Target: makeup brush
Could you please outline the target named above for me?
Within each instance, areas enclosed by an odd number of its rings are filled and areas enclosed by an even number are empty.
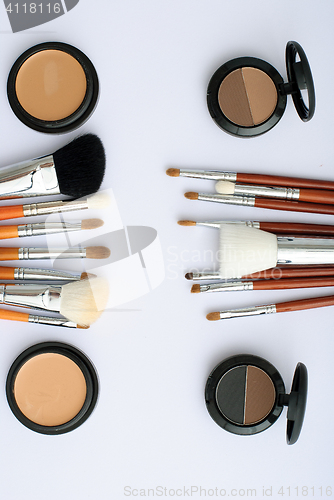
[[[220,231],[219,262],[220,266],[219,270],[221,278],[239,278],[245,275],[261,271],[284,264],[293,266],[300,265],[329,265],[334,264],[334,238],[311,238],[309,237],[301,238],[277,236],[271,233],[255,228],[240,225],[226,224],[221,224]]]
[[[67,272],[50,269],[25,268],[19,267],[8,267],[0,266],[0,280],[33,280],[56,281],[54,282],[63,281],[76,281],[81,279],[85,279],[95,277],[94,274],[84,272],[80,274],[75,274]]]
[[[49,215],[51,214],[69,212],[86,209],[106,209],[110,204],[110,197],[104,192],[100,192],[89,197],[77,200],[63,201],[43,202],[30,204],[18,205],[0,206],[0,220],[5,220],[24,217]]]
[[[107,302],[109,293],[107,281],[102,278],[91,278],[70,283],[63,285],[50,285],[34,284],[0,285],[0,302],[9,305],[39,309],[57,312],[74,323],[84,326],[89,326],[98,319],[105,307]]]
[[[334,236],[334,226],[330,225],[311,224],[303,223],[276,222],[244,221],[205,221],[201,222],[188,220],[182,220],[177,223],[183,226],[203,226],[217,228],[219,229],[221,224],[232,224],[243,225],[275,233],[276,234],[278,233],[286,235],[302,235],[325,236]]]
[[[201,285],[199,284],[194,284],[191,289],[191,293],[205,293],[210,292],[233,291],[264,290],[272,290],[304,288],[309,288],[334,286],[334,277],[315,277],[313,278],[306,278],[274,279],[265,280],[245,281],[236,280],[223,282],[224,283],[206,284]]]
[[[187,199],[194,200],[209,201],[232,205],[238,205],[261,208],[289,211],[324,214],[334,215],[334,206],[330,205],[293,201],[278,200],[255,197],[255,196],[211,194],[192,192],[188,192],[184,195]]]
[[[101,141],[96,135],[87,134],[81,136],[49,155],[9,166],[0,169],[0,199],[61,194],[77,198],[89,195],[97,191],[103,180],[105,168],[105,157],[104,148]]]
[[[307,266],[305,267],[301,266],[296,268],[290,267],[283,268],[281,267],[275,267],[263,271],[243,276],[240,279],[263,279],[280,280],[284,278],[305,278],[327,276],[334,276],[334,266],[330,267],[323,266],[313,267]],[[203,272],[199,273],[189,272],[184,275],[187,280],[200,281],[216,280],[221,281],[219,272]]]
[[[88,329],[90,326],[85,326],[79,325],[75,323],[64,318],[48,317],[49,316],[33,315],[28,313],[18,312],[6,309],[0,308],[0,319],[23,322],[43,324],[44,325],[59,326],[71,328]]]
[[[107,247],[101,246],[93,246],[89,247],[83,248],[78,247],[68,248],[60,248],[56,249],[48,248],[12,247],[4,247],[0,248],[0,261],[21,260],[58,259],[80,258],[99,259],[107,259],[110,255],[110,251]]]
[[[219,181],[221,180],[235,182],[250,184],[260,184],[272,186],[281,186],[319,189],[334,190],[334,182],[332,181],[321,180],[280,176],[232,172],[209,170],[194,170],[170,168],[166,171],[167,175],[174,177],[186,177]]]
[[[216,312],[209,313],[206,317],[209,321],[214,321],[222,319],[229,319],[239,317],[260,315],[284,312],[297,311],[322,307],[330,306],[334,305],[334,295],[329,296],[319,297],[279,303],[267,305],[250,307],[246,308]]]
[[[303,201],[310,203],[315,203],[334,204],[334,191],[326,190],[305,189],[268,186],[252,185],[239,184],[229,181],[218,181],[215,185],[216,192],[220,194],[255,196],[269,198],[275,198],[285,200]]]
[[[46,235],[69,232],[84,230],[91,230],[100,227],[105,223],[100,219],[87,219],[76,223],[71,222],[47,222],[30,224],[10,225],[0,226],[0,239],[7,239],[19,237],[32,236]]]

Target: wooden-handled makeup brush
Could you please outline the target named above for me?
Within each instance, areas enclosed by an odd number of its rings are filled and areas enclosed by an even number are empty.
[[[105,169],[105,154],[102,142],[96,135],[88,134],[78,137],[52,154],[6,167],[0,169],[0,199],[61,194],[77,198],[89,195],[97,191],[103,180]]]
[[[58,249],[44,248],[16,247],[4,247],[0,248],[0,261],[23,260],[58,259],[80,258],[99,259],[107,259],[110,255],[110,251],[107,247],[101,246],[93,246],[89,247],[83,248],[78,247]]]
[[[55,326],[59,326],[71,328],[87,329],[90,327],[83,325],[79,325],[75,323],[64,318],[60,318],[37,315],[9,310],[8,309],[0,308],[0,319],[15,321],[31,323],[36,323],[46,325]]]
[[[275,199],[262,198],[253,196],[237,195],[210,194],[193,192],[187,192],[184,196],[188,199],[192,200],[209,201],[223,204],[244,206],[269,209],[276,210],[291,211],[322,214],[334,215],[334,206],[325,204],[311,203],[296,201],[290,201]]]
[[[15,285],[10,284],[4,285],[0,285],[0,302],[8,305],[38,309],[57,312],[74,323],[84,326],[88,326],[97,320],[105,308],[107,303],[109,292],[108,282],[102,278],[96,277],[77,281],[63,285],[23,284]]]
[[[204,284],[202,285],[198,284],[194,284],[191,289],[191,293],[204,293],[211,292],[234,291],[263,290],[276,290],[289,289],[310,288],[334,286],[334,277],[314,277],[312,278],[306,278],[274,279],[265,280],[245,281],[236,280],[223,282],[224,283]]]
[[[287,278],[306,278],[326,276],[334,276],[334,267],[322,266],[313,267],[307,266],[301,266],[299,267],[275,267],[259,272],[247,275],[241,277],[241,279],[250,279],[254,280],[258,279],[275,280],[279,280]],[[210,281],[208,280],[222,281],[219,272],[189,272],[184,275],[187,280],[198,281]]]
[[[241,183],[252,184],[260,184],[272,186],[281,186],[317,189],[334,190],[334,182],[332,181],[281,176],[266,175],[258,174],[242,173],[208,170],[196,170],[169,168],[166,172],[168,176],[177,177],[186,177],[211,180],[218,181],[222,180]]]
[[[10,225],[6,225],[0,226],[0,239],[6,239],[29,236],[35,236],[55,234],[83,230],[91,230],[102,226],[105,223],[100,219],[88,219],[78,222],[47,222],[30,224]]]
[[[177,224],[184,226],[203,226],[217,228],[219,229],[221,224],[232,224],[243,225],[260,229],[278,234],[290,235],[302,235],[325,236],[334,236],[334,225],[306,224],[308,223],[271,222],[263,221],[205,221],[201,222],[188,220],[180,220]]]
[[[89,197],[75,200],[65,201],[60,201],[44,202],[20,205],[0,206],[0,220],[6,220],[24,217],[49,215],[52,214],[69,212],[87,209],[106,209],[110,204],[110,197],[104,192],[99,192]]]
[[[334,238],[291,237],[277,236],[271,233],[255,228],[240,225],[226,224],[221,224],[220,229],[219,262],[220,267],[219,272],[221,278],[239,278],[243,276],[275,267],[282,264],[294,266],[299,265],[330,265],[334,264]]]
[[[96,276],[92,274],[84,272],[80,274],[75,274],[63,271],[60,271],[52,269],[25,268],[21,267],[8,267],[0,266],[0,280],[4,280],[35,281],[37,280],[42,281],[53,281],[51,282],[67,281],[67,282],[90,278]]]
[[[239,184],[229,181],[218,181],[215,186],[216,192],[225,195],[240,195],[253,196],[285,200],[304,201],[304,202],[313,203],[334,204],[334,191],[326,190],[322,190],[293,188],[289,188],[274,186],[251,185]]]
[[[276,313],[298,311],[309,309],[331,306],[334,305],[334,295],[329,296],[318,297],[285,302],[274,304],[250,307],[246,308],[213,312],[207,314],[206,318],[210,321],[214,321],[222,319],[230,319],[240,317],[244,317]]]

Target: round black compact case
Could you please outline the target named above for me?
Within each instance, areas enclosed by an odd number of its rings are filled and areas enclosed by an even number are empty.
[[[38,131],[48,133],[62,133],[71,131],[82,125],[94,111],[97,102],[99,91],[99,84],[96,71],[90,59],[79,49],[69,44],[58,42],[47,42],[33,46],[22,54],[15,62],[10,71],[7,84],[7,93],[10,105],[16,116],[27,126]]]
[[[275,367],[263,358],[252,355],[244,354],[230,357],[217,365],[208,378],[205,390],[205,398],[208,411],[215,422],[225,430],[235,434],[244,435],[252,435],[263,431],[271,426],[279,418],[284,406],[288,406],[287,419],[287,443],[291,445],[297,441],[302,428],[307,398],[307,370],[304,364],[298,363],[294,375],[290,394],[286,394],[284,383],[281,376]]]
[[[281,118],[286,107],[287,95],[291,94],[298,115],[304,122],[308,121],[313,117],[315,109],[315,91],[310,67],[304,51],[296,41],[288,41],[286,48],[286,64],[288,83],[284,83],[283,78],[275,68],[264,60],[252,57],[242,57],[231,60],[220,67],[214,74],[209,83],[207,93],[207,102],[210,114],[219,127],[231,135],[242,137],[253,137],[265,133],[275,126]],[[307,94],[307,104],[303,99],[302,90]]]
[[[85,422],[92,412],[96,404],[98,395],[98,381],[96,372],[91,362],[83,352],[71,345],[59,342],[44,342],[32,346],[21,353],[14,361],[8,373],[6,385],[6,392],[8,403],[13,413],[21,423],[33,431],[44,434],[54,435],[66,433],[75,429]]]

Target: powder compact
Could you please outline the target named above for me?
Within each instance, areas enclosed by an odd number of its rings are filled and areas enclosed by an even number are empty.
[[[7,400],[12,411],[21,423],[30,429],[40,433],[53,435],[65,433],[73,430],[79,426],[89,417],[95,406],[98,394],[98,381],[95,369],[89,359],[78,349],[70,345],[58,342],[44,342],[32,346],[19,355],[12,365],[7,376],[6,388]]]
[[[97,74],[93,65],[86,55],[77,48],[67,44],[58,42],[47,42],[35,46],[24,52],[16,61],[10,71],[7,84],[7,92],[10,105],[15,114],[24,124],[37,131],[49,133],[59,133],[68,132],[82,125],[90,116],[96,105],[99,92],[99,86]]]
[[[304,122],[308,121],[313,117],[315,109],[315,91],[310,67],[304,51],[296,41],[288,41],[286,48],[286,63],[288,82],[284,83],[283,78],[274,67],[265,61],[254,57],[242,57],[231,60],[220,67],[214,74],[209,83],[207,93],[207,102],[210,114],[219,127],[230,134],[241,137],[253,137],[265,133],[275,126],[281,118],[286,107],[287,95],[291,94],[298,115]],[[304,94],[307,94],[306,104],[304,100]]]
[[[244,435],[252,435],[263,431],[269,427],[278,419],[284,406],[288,406],[287,419],[287,443],[291,445],[297,441],[302,428],[307,398],[307,370],[304,364],[298,363],[295,371],[290,394],[286,394],[284,383],[281,376],[275,367],[263,358],[257,356],[244,354],[230,357],[221,362],[212,372],[207,381],[205,391],[205,398],[208,411],[215,422],[225,430],[235,434]]]

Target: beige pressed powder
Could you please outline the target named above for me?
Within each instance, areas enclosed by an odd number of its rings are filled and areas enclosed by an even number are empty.
[[[25,417],[37,424],[44,426],[57,426],[62,425],[74,418],[82,408],[86,398],[87,389],[84,375],[78,365],[68,357],[57,353],[45,353],[34,356],[24,363],[17,373],[14,385],[14,396],[18,407]]]
[[[81,104],[86,94],[87,86],[85,73],[80,63],[68,53],[58,50],[45,50],[36,53],[29,57],[22,65],[17,74],[16,81],[16,91],[17,97],[21,105],[27,113],[41,120],[50,121],[62,120],[76,111]]]

